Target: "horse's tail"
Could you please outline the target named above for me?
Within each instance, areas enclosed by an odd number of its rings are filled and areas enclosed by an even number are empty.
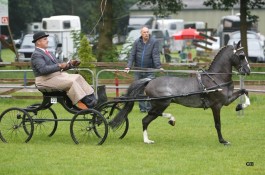
[[[118,127],[124,122],[128,115],[132,110],[134,105],[134,101],[130,101],[132,102],[125,102],[125,104],[123,108],[119,111],[113,119],[113,120],[109,122],[109,124],[113,129]],[[152,80],[148,78],[144,78],[146,79],[142,79],[134,81],[129,87],[125,96],[126,97],[130,98],[134,98],[137,97],[138,94],[144,91],[145,86]]]

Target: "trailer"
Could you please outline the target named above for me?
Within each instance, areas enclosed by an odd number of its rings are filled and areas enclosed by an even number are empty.
[[[53,33],[58,35],[59,39],[62,44],[62,49],[64,61],[65,60],[71,59],[76,50],[74,43],[73,33],[78,33],[78,35],[81,31],[81,24],[79,16],[65,15],[59,15],[57,16],[52,16],[48,18],[43,18],[42,21],[42,30],[48,33]]]
[[[41,30],[41,22],[31,22],[33,23],[28,23],[27,26],[27,33],[32,34],[30,33],[35,33]]]

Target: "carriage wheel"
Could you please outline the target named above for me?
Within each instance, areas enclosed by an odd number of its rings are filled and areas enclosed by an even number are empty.
[[[107,137],[108,133],[108,127],[106,119],[97,111],[93,109],[86,109],[88,110],[83,110],[75,114],[71,121],[70,126],[70,130],[71,136],[73,140],[76,144],[83,143],[96,144],[100,145],[103,144]]]
[[[99,110],[103,116],[104,116],[108,123],[109,122],[116,116],[116,114],[121,110],[120,106],[117,106],[117,104],[109,104],[105,106],[104,106]],[[121,139],[124,138],[128,131],[129,127],[129,121],[127,117],[124,122],[117,128],[114,129],[114,130],[110,128],[113,132],[110,133],[108,137],[112,137]]]
[[[32,117],[33,122],[35,127],[34,131],[36,134],[36,132],[41,135],[48,135],[49,137],[53,136],[56,130],[58,125],[57,116],[54,110],[50,107],[48,108],[42,109],[38,111],[32,112],[34,114]],[[42,104],[35,104],[28,107],[27,107],[28,109],[33,108],[33,109],[37,108]]]
[[[0,115],[0,138],[3,142],[10,143],[28,142],[31,138],[33,136],[34,128],[33,122],[31,116],[25,110],[18,108],[10,108],[6,110]]]

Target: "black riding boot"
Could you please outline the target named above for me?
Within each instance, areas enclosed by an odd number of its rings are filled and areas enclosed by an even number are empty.
[[[92,108],[95,107],[96,103],[97,105],[97,99],[96,99],[94,94],[89,95],[85,96],[82,100],[81,98],[81,102],[85,104],[88,108]]]

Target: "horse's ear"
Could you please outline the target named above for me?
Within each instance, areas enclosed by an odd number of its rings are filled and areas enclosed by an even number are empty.
[[[240,48],[241,42],[241,40],[239,40],[237,44],[236,49]]]

